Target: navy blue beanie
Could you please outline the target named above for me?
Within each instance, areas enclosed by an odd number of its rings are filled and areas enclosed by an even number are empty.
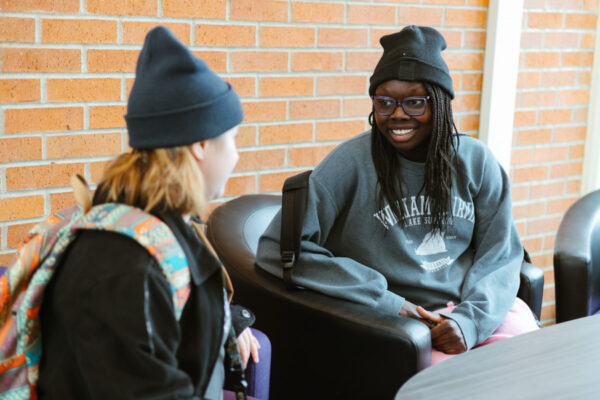
[[[390,80],[413,81],[424,81],[438,85],[448,93],[453,100],[454,94],[452,80],[447,65],[442,57],[441,52],[447,47],[445,39],[436,29],[430,27],[409,25],[396,33],[384,36],[379,40],[384,51],[382,56],[375,68],[374,72],[370,79],[369,95],[374,95],[376,89],[380,84]]]
[[[147,35],[137,63],[136,76],[128,101],[126,119],[129,137],[129,146],[135,149],[142,149],[181,146],[213,138],[240,124],[243,119],[243,112],[239,98],[230,84],[224,81],[211,70],[204,61],[194,56],[167,28],[160,26],[151,30]]]

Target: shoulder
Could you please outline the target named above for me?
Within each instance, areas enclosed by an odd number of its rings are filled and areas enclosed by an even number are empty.
[[[313,175],[322,179],[329,177],[333,177],[337,179],[340,176],[351,174],[351,171],[362,167],[371,160],[371,132],[367,131],[343,142],[335,147],[315,168]]]
[[[460,167],[463,169],[463,173],[470,173],[480,171],[491,168],[495,169],[499,166],[498,162],[491,150],[486,144],[479,140],[466,135],[461,135],[458,139],[459,143],[457,151],[457,155]]]

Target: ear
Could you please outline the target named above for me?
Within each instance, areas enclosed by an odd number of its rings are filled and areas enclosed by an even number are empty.
[[[196,142],[190,145],[190,147],[192,154],[196,160],[196,161],[200,161],[204,159],[206,153],[205,150],[206,141],[202,141],[200,142]]]

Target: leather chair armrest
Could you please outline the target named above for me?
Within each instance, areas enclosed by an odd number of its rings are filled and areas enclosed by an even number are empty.
[[[527,304],[539,320],[541,316],[542,299],[543,295],[544,277],[543,271],[539,268],[526,261],[523,261],[520,273],[520,286],[517,295],[520,298]]]

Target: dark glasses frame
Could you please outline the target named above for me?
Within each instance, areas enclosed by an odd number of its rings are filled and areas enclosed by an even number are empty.
[[[398,106],[401,106],[405,114],[412,116],[420,116],[424,114],[427,109],[427,103],[431,96],[417,96],[407,97],[400,100],[395,100],[397,99],[387,96],[370,96],[372,101],[373,105],[374,112],[381,116],[388,116],[392,115],[396,111]],[[383,99],[395,102],[395,106],[391,113],[381,113],[376,110],[375,105],[375,100]],[[415,100],[415,99],[419,100],[423,100],[425,103],[423,110],[421,113],[408,112],[404,106],[404,102],[408,100]]]

